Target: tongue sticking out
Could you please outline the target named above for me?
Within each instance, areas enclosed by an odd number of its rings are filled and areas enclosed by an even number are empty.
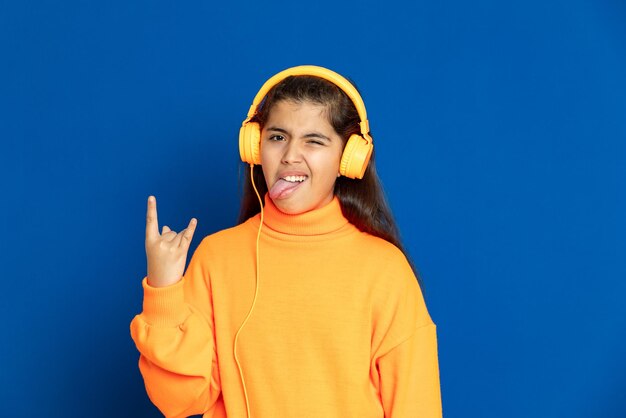
[[[269,194],[272,199],[280,198],[292,190],[298,187],[302,182],[290,182],[283,179],[279,179],[272,187],[269,191]]]

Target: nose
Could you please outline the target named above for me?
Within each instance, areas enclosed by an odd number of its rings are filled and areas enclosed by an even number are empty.
[[[298,141],[291,140],[285,145],[284,152],[282,158],[282,163],[289,164],[298,163],[302,161],[302,153]]]

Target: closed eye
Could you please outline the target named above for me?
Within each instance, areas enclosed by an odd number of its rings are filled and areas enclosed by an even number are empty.
[[[312,144],[319,145],[327,145],[331,142],[330,138],[318,132],[312,132],[310,133],[309,133],[304,136],[307,140],[307,142]]]

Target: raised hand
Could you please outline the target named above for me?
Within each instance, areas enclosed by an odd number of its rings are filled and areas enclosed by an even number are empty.
[[[187,228],[178,233],[171,230],[168,226],[164,226],[160,235],[159,230],[156,205],[156,198],[149,195],[147,209],[145,246],[147,258],[147,280],[149,285],[155,287],[163,287],[171,285],[181,280],[184,272],[188,250],[193,237],[197,222],[196,218],[191,219]]]

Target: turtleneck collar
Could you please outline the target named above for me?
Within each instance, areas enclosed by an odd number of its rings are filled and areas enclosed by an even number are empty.
[[[343,215],[339,200],[336,195],[331,202],[324,206],[304,213],[294,215],[283,213],[274,203],[267,193],[264,198],[265,203],[264,208],[264,226],[277,232],[290,235],[309,236],[322,235],[337,231],[349,223]],[[253,217],[256,225],[260,221],[260,213]]]

